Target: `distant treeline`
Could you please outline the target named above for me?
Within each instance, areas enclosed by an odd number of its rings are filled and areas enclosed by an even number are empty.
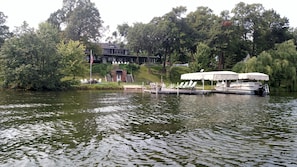
[[[160,17],[155,17],[148,23],[135,23],[131,26],[125,23],[118,26],[116,31],[108,38],[108,42],[117,43],[124,47],[128,47],[134,55],[159,56],[163,65],[163,72],[166,72],[167,66],[177,63],[189,63],[189,71],[193,72],[201,69],[205,71],[216,70],[232,70],[238,72],[261,72],[269,74],[271,86],[284,88],[289,91],[297,91],[296,76],[297,56],[296,45],[297,33],[296,29],[290,27],[289,20],[271,9],[267,10],[260,4],[247,4],[240,2],[230,11],[222,11],[218,17],[209,7],[197,7],[196,11],[186,14],[187,8],[182,6],[174,8],[169,12]],[[99,12],[94,3],[87,0],[65,0],[62,7],[50,15],[46,23],[41,23],[36,31],[25,22],[11,33],[5,24],[7,16],[0,11],[0,42],[1,50],[0,55],[1,77],[4,87],[10,87],[39,90],[48,89],[59,89],[74,83],[77,76],[83,76],[87,74],[88,70],[85,59],[85,53],[92,49],[96,56],[100,56],[101,49],[98,43],[103,37],[105,28]]]

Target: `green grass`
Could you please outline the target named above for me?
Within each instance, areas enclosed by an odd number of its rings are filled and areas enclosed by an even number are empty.
[[[141,65],[139,70],[134,73],[133,72],[135,82],[138,83],[142,83],[142,82],[146,83],[153,82],[161,82],[161,78],[162,74],[159,71],[159,70],[153,67],[148,68],[147,66],[143,65]]]

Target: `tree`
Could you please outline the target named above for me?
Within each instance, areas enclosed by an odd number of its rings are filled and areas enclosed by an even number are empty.
[[[67,39],[78,40],[86,42],[91,42],[98,41],[101,36],[100,32],[102,25],[102,21],[98,10],[93,3],[89,0],[64,0],[62,9],[57,10],[56,12],[52,13],[48,20],[48,22],[54,25],[60,29],[63,27],[65,27],[64,33]]]
[[[152,55],[159,55],[163,64],[163,71],[165,72],[166,62],[173,63],[172,54],[173,53],[176,55],[174,61],[186,60],[179,55],[187,55],[180,52],[187,50],[182,48],[185,43],[185,32],[183,32],[183,26],[187,26],[182,16],[186,12],[186,8],[181,6],[182,7],[173,8],[171,12],[168,13],[161,17],[155,17],[147,24],[139,23],[135,23],[131,28],[126,24],[119,26],[118,29],[121,35],[127,38],[128,45],[137,55],[141,53],[147,55],[148,57]]]
[[[143,50],[144,52],[144,46],[145,42],[143,38],[142,39],[143,34],[143,30],[145,26],[145,24],[141,23],[134,23],[134,26],[130,28],[129,28],[127,36],[128,41],[129,41],[128,45],[131,50],[139,56],[139,55]]]
[[[12,34],[9,31],[9,27],[5,25],[6,20],[7,16],[5,16],[3,12],[0,12],[0,49],[5,40],[6,39],[10,37],[11,37]]]
[[[224,69],[229,67],[233,60],[230,53],[232,42],[232,40],[237,40],[231,37],[233,32],[232,27],[232,23],[230,20],[229,12],[224,10],[221,14],[221,17],[216,16],[210,8],[204,7],[198,7],[197,10],[187,15],[186,19],[187,23],[192,30],[190,34],[188,34],[191,38],[192,43],[187,47],[191,49],[192,53],[196,53],[197,45],[200,43],[204,43],[211,48],[211,53],[212,57],[217,57],[218,63],[212,62],[211,65],[212,69],[218,68],[219,69]]]
[[[144,36],[148,42],[146,47],[145,47],[147,51],[156,55],[160,55],[162,56],[161,60],[163,61],[163,71],[166,72],[166,61],[171,65],[173,63],[172,54],[173,52],[176,56],[175,62],[184,59],[179,57],[186,54],[181,54],[181,51],[184,51],[181,45],[186,43],[184,38],[185,34],[183,28],[186,25],[184,20],[183,15],[186,11],[186,8],[182,6],[179,7],[173,8],[170,12],[161,17],[157,17],[153,18],[146,28],[146,36]]]
[[[102,25],[102,23],[99,12],[95,7],[95,4],[90,2],[91,1],[86,1],[85,3],[81,3],[76,7],[67,20],[67,26],[65,30],[66,37],[73,40],[82,40],[80,39],[85,38],[89,41],[98,41],[100,37],[100,29]]]
[[[130,26],[126,23],[125,23],[121,25],[119,25],[118,24],[117,29],[119,33],[120,38],[121,36],[120,41],[124,44],[128,43],[127,42],[127,37]]]
[[[195,72],[200,70],[203,69],[206,71],[207,71],[212,68],[211,67],[211,66],[214,60],[215,59],[211,57],[211,50],[206,44],[200,43],[197,46],[196,53],[193,54],[193,60],[194,60],[190,65],[191,70]]]
[[[212,39],[212,35],[216,35],[215,34],[211,34],[215,31],[212,29],[216,28],[215,24],[217,24],[218,20],[218,18],[213,12],[210,8],[206,7],[198,7],[196,10],[196,11],[189,13],[186,18],[187,24],[192,28],[192,32],[191,36],[193,37],[193,41],[192,46],[193,51],[195,51],[197,44],[200,42],[206,43],[208,45],[211,43]]]
[[[58,47],[58,52],[62,57],[63,65],[64,67],[62,73],[66,76],[72,76],[73,80],[75,80],[75,77],[78,76],[83,76],[87,70],[85,64],[85,47],[84,45],[79,43],[79,41],[74,41],[70,40],[69,42],[62,41],[58,44],[57,49]]]
[[[257,58],[256,71],[261,72],[267,74],[271,76],[273,73],[272,64],[273,66],[273,58],[271,54],[267,51],[263,51],[259,56],[258,54]],[[251,70],[250,72],[252,72]]]
[[[4,78],[4,86],[7,87],[36,90],[50,90],[59,89],[61,85],[61,78],[64,76],[60,73],[62,66],[61,61],[61,57],[57,54],[56,49],[56,44],[60,41],[59,34],[58,30],[46,23],[39,24],[39,28],[35,33],[32,28],[23,29],[27,26],[22,26],[24,33],[20,34],[16,34],[16,36],[7,40],[4,44],[1,51],[1,59],[2,71]]]
[[[267,50],[273,48],[275,44],[284,42],[292,38],[291,34],[289,31],[289,20],[285,17],[282,18],[276,11],[272,10],[267,10],[263,12],[261,19],[261,23],[260,25],[262,30],[261,31],[260,37],[258,41],[258,45],[257,45],[260,51]]]
[[[260,55],[252,57],[245,62],[240,62],[235,65],[233,69],[237,72],[262,72],[268,74],[270,77],[270,82],[271,86],[281,88],[279,87],[283,87],[290,91],[296,91],[297,89],[296,81],[297,81],[296,75],[297,65],[296,66],[297,60],[297,55],[296,46],[293,41],[294,40],[290,40],[277,45],[269,51],[263,51]]]
[[[17,27],[13,30],[13,33],[14,37],[19,37],[25,34],[33,33],[34,32],[34,28],[30,27],[28,23],[25,21],[24,21],[21,26]]]
[[[38,61],[38,53],[34,51],[37,50],[37,46],[40,42],[36,35],[33,31],[28,31],[28,32],[18,36],[19,37],[14,37],[6,41],[3,45],[1,51],[1,67],[2,67],[1,71],[4,78],[4,87],[10,87],[25,88],[23,89],[34,87],[33,83],[37,79],[35,78],[38,66],[34,63]]]
[[[239,38],[242,38],[249,46],[248,50],[249,55],[254,56],[259,54],[263,51],[272,48],[275,43],[280,43],[285,41],[289,39],[288,33],[289,23],[287,18],[281,18],[279,14],[278,14],[273,10],[265,10],[262,4],[246,4],[240,1],[232,11],[233,15],[232,20],[236,27],[237,27],[235,33],[239,35]]]
[[[272,67],[273,71],[272,76],[273,82],[274,80],[273,85],[277,86],[281,86],[282,85],[285,87],[289,88],[290,91],[296,90],[296,83],[297,55],[296,46],[293,41],[294,40],[290,40],[277,45],[276,45],[275,49],[270,51],[274,59],[273,58],[273,63]]]

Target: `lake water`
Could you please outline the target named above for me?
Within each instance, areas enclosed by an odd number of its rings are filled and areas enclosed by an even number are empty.
[[[137,93],[90,91],[72,91],[68,92],[0,92],[0,166],[90,166],[225,166],[297,166],[297,100],[295,95],[283,95],[263,97],[244,95],[156,95]]]

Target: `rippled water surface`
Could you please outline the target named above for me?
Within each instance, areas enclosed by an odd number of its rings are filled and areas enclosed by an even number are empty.
[[[275,96],[265,97],[238,95],[209,95],[205,96],[199,95],[156,95],[137,93],[86,91],[70,92],[0,92],[0,166],[115,166],[297,166],[297,101],[295,96]]]

